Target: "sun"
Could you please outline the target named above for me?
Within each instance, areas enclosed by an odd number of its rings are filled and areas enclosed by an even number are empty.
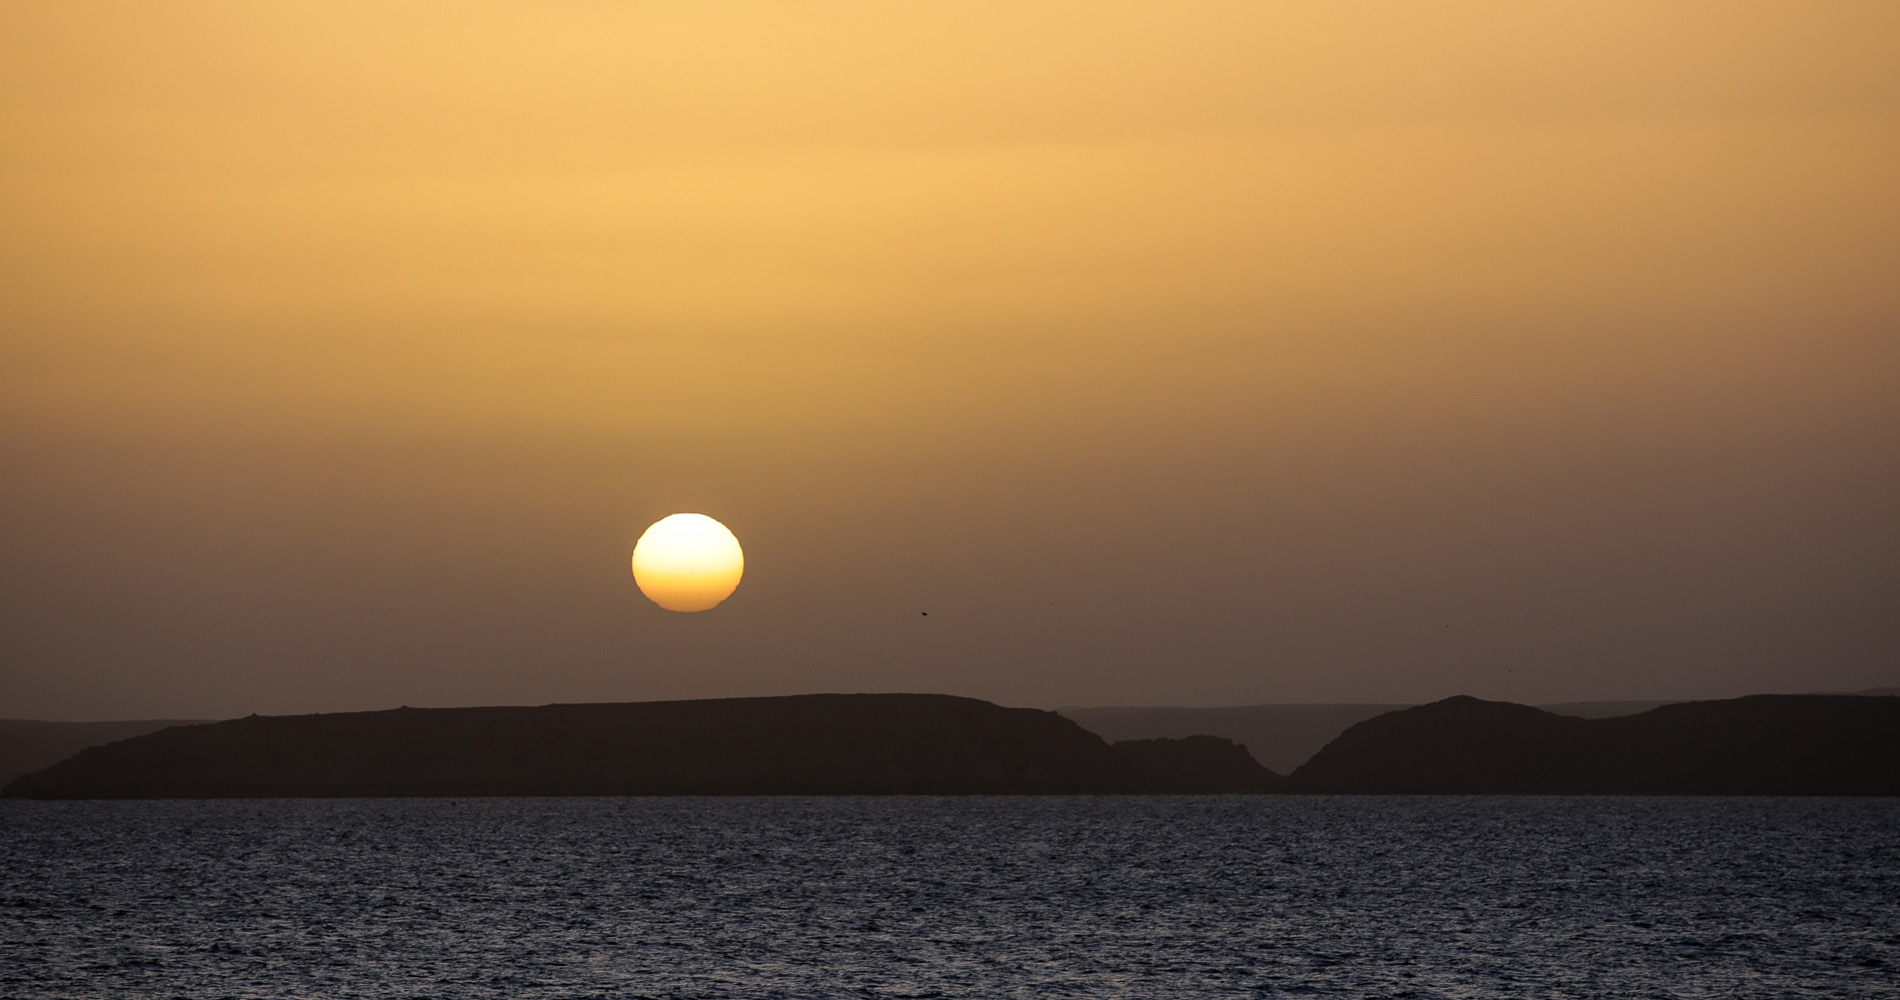
[[[637,585],[645,596],[664,609],[679,612],[696,612],[712,609],[733,593],[740,581],[744,567],[743,552],[734,534],[717,520],[699,513],[676,513],[655,522],[641,536],[632,553],[632,571]]]

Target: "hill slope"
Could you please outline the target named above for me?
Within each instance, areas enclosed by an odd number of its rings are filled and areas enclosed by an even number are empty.
[[[86,748],[141,735],[171,726],[192,724],[206,720],[139,720],[92,722],[56,722],[0,718],[0,788],[17,776],[47,767]]]

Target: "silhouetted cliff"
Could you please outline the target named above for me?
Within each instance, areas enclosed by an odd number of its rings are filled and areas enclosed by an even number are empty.
[[[1762,695],[1730,700],[1670,704],[1636,715],[1599,719],[1568,718],[1526,706],[1460,697],[1390,713],[1356,724],[1298,769],[1285,784],[1288,791],[1340,793],[1900,795],[1900,698],[1810,695]]]
[[[6,796],[37,798],[130,798],[358,796],[753,794],[1014,794],[1188,791],[1057,714],[940,695],[814,695],[793,697],[509,708],[428,709],[244,719],[172,728],[92,749],[7,785]]]
[[[1256,793],[1274,791],[1284,778],[1258,763],[1243,745],[1224,738],[1208,735],[1121,741],[1113,744],[1114,750],[1154,779],[1160,786],[1184,793]]]

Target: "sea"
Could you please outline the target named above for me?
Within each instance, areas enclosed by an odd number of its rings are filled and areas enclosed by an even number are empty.
[[[1126,796],[1122,797],[778,797],[0,802],[0,998],[561,998],[1070,997],[1635,998],[1900,997],[1900,798]]]

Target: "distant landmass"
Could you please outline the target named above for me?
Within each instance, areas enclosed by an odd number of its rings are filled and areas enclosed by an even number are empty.
[[[793,697],[503,708],[422,709],[243,719],[170,728],[88,750],[8,784],[6,796],[36,798],[175,798],[327,796],[778,794],[1031,794],[1254,790],[1274,778],[1226,740],[1118,749],[1053,712],[1005,708],[974,699],[935,695],[810,695]]]
[[[1165,738],[1121,741],[1112,744],[1115,750],[1162,787],[1177,793],[1254,793],[1278,790],[1286,779],[1259,764],[1241,744],[1217,736],[1194,735],[1178,739]]]
[[[1587,718],[1463,696],[1387,712],[1352,724],[1288,777],[1263,767],[1241,743],[1212,734],[1108,742],[1059,714],[943,695],[809,695],[792,697],[502,708],[420,709],[243,719],[166,728],[95,747],[10,782],[4,795],[29,798],[168,798],[353,796],[1207,793],[1900,795],[1900,696],[1778,695],[1667,704],[1633,715]]]
[[[1141,708],[1136,707],[1062,708],[1061,714],[1110,742],[1185,737],[1204,734],[1227,738],[1245,746],[1255,760],[1278,774],[1290,774],[1351,725],[1410,704],[1280,704],[1219,708]]]
[[[1350,726],[1389,712],[1414,706],[1408,703],[1294,703],[1215,708],[1144,708],[1134,707],[1064,708],[1060,713],[1109,741],[1183,737],[1198,734],[1222,736],[1245,745],[1258,762],[1277,773],[1290,774]],[[1636,714],[1670,702],[1656,701],[1595,701],[1538,706],[1558,714],[1592,718]]]
[[[1291,774],[1350,726],[1389,712],[1412,707],[1412,703],[1287,703],[1215,708],[1121,707],[1063,708],[1060,713],[1109,741],[1184,737],[1200,733],[1221,736],[1243,744],[1262,765],[1281,774]],[[1543,704],[1539,708],[1558,715],[1599,718],[1633,715],[1675,702],[1663,700],[1606,700]],[[1900,695],[1900,688],[1877,688],[1853,692],[1826,692],[1871,696]]]
[[[85,748],[145,734],[172,726],[192,724],[205,720],[150,720],[87,722],[52,722],[32,720],[0,719],[0,788],[20,775],[39,770],[69,757]]]
[[[1386,714],[1353,726],[1290,776],[1284,787],[1293,792],[1428,794],[1900,795],[1900,697],[1839,695],[1760,695],[1737,699],[1669,704],[1636,715],[1597,719],[1567,717],[1527,706],[1459,697]]]

